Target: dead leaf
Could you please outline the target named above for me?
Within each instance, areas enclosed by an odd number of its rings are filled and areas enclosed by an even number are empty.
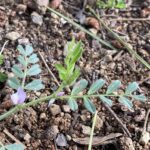
[[[94,145],[100,145],[106,141],[109,140],[122,136],[122,134],[120,133],[112,133],[106,136],[101,137],[95,136],[94,135],[92,145],[96,146]],[[88,145],[89,143],[89,137],[84,137],[86,138],[74,138],[73,141],[79,144],[84,145]]]
[[[52,0],[50,3],[50,7],[54,9],[57,9],[60,5],[62,1],[63,0]]]

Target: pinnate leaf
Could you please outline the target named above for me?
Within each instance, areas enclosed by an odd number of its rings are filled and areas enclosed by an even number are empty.
[[[120,87],[121,83],[119,80],[116,80],[114,81],[109,85],[107,89],[106,94],[110,94],[114,92]]]
[[[101,87],[105,84],[105,80],[101,79],[100,79],[96,81],[95,81],[90,88],[88,92],[89,95],[95,93],[101,88],[103,88]]]
[[[34,64],[38,62],[39,61],[39,57],[38,59],[37,54],[32,54],[30,57],[29,55],[28,62]]]
[[[10,78],[8,79],[8,83],[10,87],[17,90],[20,86],[21,87],[20,81],[15,77]]]
[[[93,104],[89,98],[85,97],[84,98],[84,105],[86,109],[92,113],[95,113],[96,109],[94,104]]]
[[[68,100],[68,106],[69,104],[70,108],[72,111],[76,111],[78,109],[78,105],[75,99],[71,98]]]
[[[15,144],[10,144],[5,146],[6,149],[9,150],[24,150],[24,146],[22,144],[14,143]],[[0,149],[1,150],[1,147]]]
[[[22,64],[23,66],[27,66],[27,64],[23,56],[21,55],[19,55],[18,58],[17,58],[21,65]]]
[[[26,56],[26,52],[23,47],[22,45],[18,45],[17,48],[21,55],[22,54],[24,56]]]
[[[27,75],[31,76],[38,75],[41,71],[40,66],[37,64],[33,65],[32,65],[30,69],[27,71]]]
[[[142,95],[132,95],[132,97],[136,100],[143,101],[143,102],[147,100],[148,99],[144,96],[146,95],[140,94]]]
[[[119,99],[119,102],[130,109],[133,107],[132,101],[131,101],[125,97],[121,96]]]
[[[83,79],[82,79],[76,83],[75,84],[72,90],[71,95],[76,95],[82,91],[86,88],[88,84],[87,80]]]
[[[7,79],[7,75],[5,73],[1,73],[0,71],[0,82],[5,82]]]
[[[130,82],[125,91],[125,94],[133,94],[131,93],[137,90],[139,86],[137,82],[132,82],[131,84]]]
[[[38,79],[34,80],[26,85],[25,88],[25,89],[29,90],[33,90],[37,91],[43,89],[44,89],[44,85],[42,84],[42,80]]]
[[[23,78],[24,76],[24,74],[21,69],[18,65],[14,65],[12,68],[12,72],[18,77]]]
[[[111,99],[104,97],[106,96],[100,95],[99,98],[105,103],[110,106],[112,106],[112,104],[113,104]]]

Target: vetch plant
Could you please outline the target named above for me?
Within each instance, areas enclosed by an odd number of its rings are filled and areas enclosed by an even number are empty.
[[[38,59],[37,54],[33,53],[33,49],[31,45],[27,44],[29,45],[24,46],[26,47],[24,49],[23,46],[19,45],[17,48],[20,54],[17,58],[20,64],[18,65],[14,65],[12,68],[12,72],[13,72],[15,76],[8,79],[8,83],[10,87],[17,90],[17,92],[16,93],[11,95],[12,102],[16,105],[16,104],[20,104],[24,103],[24,102],[26,98],[26,92],[25,94],[24,90],[31,90],[35,91],[40,90],[44,88],[44,86],[41,79],[35,79],[30,82],[26,83],[26,79],[28,78],[28,82],[29,80],[29,78],[28,77],[37,76],[41,71],[39,64],[37,64],[39,61],[39,57]]]
[[[122,9],[126,7],[125,0],[106,0],[106,2],[103,0],[97,0],[97,6],[100,8],[117,8]]]
[[[35,100],[32,100],[26,103],[24,103],[26,96],[24,90],[39,90],[45,87],[44,86],[41,80],[34,80],[26,84],[25,80],[27,76],[38,75],[41,71],[38,65],[36,64],[38,61],[36,54],[32,54],[33,50],[30,45],[26,46],[25,49],[21,46],[18,47],[18,49],[21,54],[18,58],[19,62],[22,64],[23,68],[15,65],[11,70],[16,74],[17,78],[11,78],[8,82],[11,87],[17,90],[17,92],[11,96],[13,101],[16,106],[7,112],[0,116],[0,121],[18,111],[26,108],[30,106],[36,105],[50,100],[51,99],[53,103],[56,99],[63,100],[67,100],[68,104],[73,112],[74,111],[78,110],[78,106],[77,99],[83,100],[83,104],[87,110],[94,114],[96,111],[96,106],[92,103],[91,98],[96,98],[100,100],[111,107],[113,104],[112,97],[117,97],[119,102],[124,105],[130,109],[133,107],[133,101],[138,100],[144,102],[147,98],[142,94],[137,94],[137,89],[139,88],[138,83],[134,82],[129,83],[124,92],[120,94],[116,91],[121,87],[121,81],[117,80],[113,81],[107,88],[106,92],[101,93],[101,89],[105,86],[106,81],[102,79],[97,80],[87,89],[88,83],[87,79],[82,79],[76,82],[80,74],[80,69],[76,66],[76,62],[79,60],[82,55],[83,51],[82,44],[81,42],[77,42],[73,39],[72,41],[67,43],[66,48],[66,56],[63,64],[56,64],[56,69],[58,70],[60,81],[61,79],[61,84],[56,91],[52,94],[48,96],[39,98]],[[71,90],[70,94],[67,95],[62,91],[69,86]],[[51,100],[49,103],[49,105],[51,104]],[[22,85],[21,83],[20,79],[22,81]],[[73,88],[71,88],[72,86],[73,84]]]
[[[21,144],[17,144],[17,143],[5,145],[5,147],[0,141],[0,150],[24,150],[24,146]]]

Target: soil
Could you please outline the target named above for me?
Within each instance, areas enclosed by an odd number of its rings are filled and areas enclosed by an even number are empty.
[[[81,25],[95,33],[104,40],[110,42],[118,51],[112,50],[101,44],[86,34],[85,34],[61,18],[48,11],[44,14],[36,8],[32,1],[24,0],[0,0],[0,49],[8,39],[9,40],[4,49],[5,61],[0,70],[7,72],[11,77],[11,68],[13,64],[18,63],[16,57],[18,54],[16,48],[19,43],[32,43],[35,52],[41,52],[47,64],[58,80],[59,80],[58,74],[54,66],[55,64],[63,61],[64,57],[64,46],[66,42],[71,40],[73,36],[78,40],[82,40],[84,47],[84,52],[82,57],[78,64],[82,72],[80,78],[85,78],[91,83],[97,79],[102,78],[106,80],[108,86],[114,80],[119,79],[122,83],[122,89],[126,86],[128,82],[137,81],[140,85],[139,93],[144,93],[148,99],[145,103],[135,102],[134,107],[132,111],[127,109],[122,106],[115,100],[112,109],[128,129],[131,134],[131,139],[125,133],[114,117],[108,111],[100,101],[96,99],[92,99],[98,111],[98,122],[94,132],[94,137],[104,137],[112,133],[121,133],[121,136],[112,139],[93,146],[94,150],[150,150],[150,142],[143,145],[139,143],[147,110],[150,109],[150,70],[148,69],[135,58],[131,56],[123,46],[108,32],[101,25],[99,30],[93,28],[94,26]],[[92,125],[92,115],[82,105],[82,101],[79,101],[79,111],[73,112],[69,109],[65,101],[58,100],[49,108],[47,103],[43,103],[37,106],[30,107],[17,113],[6,119],[0,122],[0,141],[4,144],[14,143],[18,140],[25,145],[27,150],[55,150],[59,149],[66,150],[87,150],[87,145],[77,142],[77,138],[82,138],[89,137],[89,132]],[[149,0],[138,3],[135,1],[126,8],[121,10],[115,9],[99,9],[94,6],[92,7],[97,9],[101,17],[110,28],[124,38],[129,45],[145,60],[150,64],[150,21],[148,17],[150,17],[150,5]],[[53,78],[49,73],[42,60],[40,62],[42,70],[40,77],[45,85],[45,89],[39,92],[28,93],[28,100],[51,94],[58,86]],[[76,17],[76,13],[81,9],[81,2],[69,0],[61,3],[57,10],[63,14],[71,18],[79,23],[79,21]],[[0,85],[0,112],[1,114],[13,107],[10,101],[10,96],[13,91],[7,84]],[[43,21],[35,23],[31,18],[33,11],[42,17]],[[9,39],[5,36],[12,31],[17,32],[18,39],[13,40]],[[85,17],[93,17],[85,8]],[[147,132],[150,132],[150,118],[148,121]],[[121,18],[127,18],[123,21]],[[142,18],[148,19],[143,21]],[[129,19],[134,18],[133,21]]]

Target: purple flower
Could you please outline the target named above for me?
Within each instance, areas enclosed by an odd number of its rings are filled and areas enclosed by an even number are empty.
[[[14,105],[20,104],[24,103],[24,102],[26,98],[26,94],[21,87],[19,87],[16,93],[15,93],[11,95],[11,99]]]
[[[56,95],[59,96],[63,96],[65,93],[64,92],[60,92]]]

